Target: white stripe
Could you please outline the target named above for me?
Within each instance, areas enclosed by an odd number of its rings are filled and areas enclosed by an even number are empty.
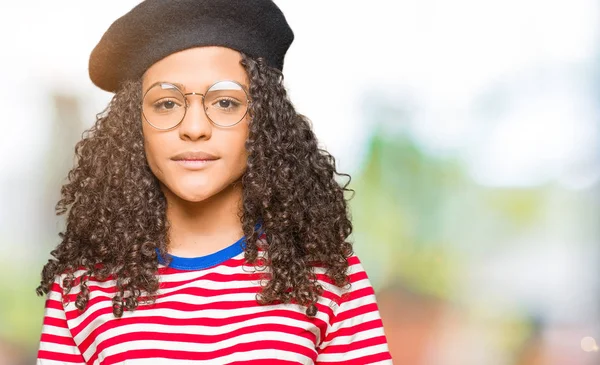
[[[190,276],[186,279],[170,280],[161,280],[165,277],[160,275],[159,280],[161,283],[168,282],[179,282],[188,281],[184,284],[180,284],[170,288],[159,288],[157,294],[161,294],[168,293],[179,290],[183,288],[188,288],[192,287],[215,290],[226,289],[234,289],[243,288],[260,287],[260,280],[233,280],[219,281],[202,278],[206,275],[196,276]],[[102,282],[90,281],[86,284],[89,286],[95,286],[107,289],[112,288],[116,286],[116,281],[111,280]],[[114,292],[93,291],[90,296],[90,299],[96,296],[113,296]],[[80,291],[78,286],[73,288],[70,294],[78,294]],[[224,275],[232,275],[230,273]]]
[[[370,281],[367,275],[367,278],[359,280],[355,282],[351,283],[351,287],[348,289],[347,287],[341,288],[334,285],[321,280],[317,280],[326,290],[338,296],[349,291],[353,291],[359,288],[370,286]],[[358,264],[350,265],[346,273],[349,275],[358,273],[366,271],[360,263]],[[325,274],[325,268],[315,268],[315,272],[322,274]]]
[[[359,332],[355,334],[342,336],[336,336],[332,341],[328,341],[321,344],[320,348],[324,348],[330,345],[349,344],[359,341],[379,337],[384,335],[383,328],[375,328],[368,330]]]
[[[164,276],[159,276],[159,282],[163,283],[168,282],[180,283],[172,288],[159,288],[158,294],[167,293],[181,288],[196,287],[208,289],[223,289],[260,286],[260,280],[233,280],[219,281],[202,278],[206,275],[197,276],[190,276],[186,279],[170,280],[163,280]],[[88,281],[87,283],[88,287],[95,286],[106,289],[113,289],[116,285],[116,281],[113,280],[99,282],[97,281]],[[95,291],[91,294],[97,294],[101,296],[112,296],[114,292]],[[79,286],[75,286],[72,290],[70,294],[78,294],[80,291]],[[188,281],[184,284],[178,282],[183,282]],[[230,273],[224,275],[232,275]],[[90,298],[94,297],[90,294]]]
[[[56,301],[61,302],[62,297],[62,293],[57,292],[53,291],[50,291],[47,295],[47,299],[53,300]]]
[[[387,360],[383,360],[375,363],[369,364],[372,365],[393,365],[393,363],[391,359]]]
[[[83,363],[67,363],[63,361],[50,360],[44,359],[37,359],[36,365],[57,365],[76,364],[80,365],[79,364],[83,365]]]
[[[337,332],[341,329],[354,327],[363,323],[368,322],[374,320],[380,319],[380,314],[377,312],[370,312],[360,316],[356,316],[348,319],[344,321],[339,322],[330,327],[330,329],[325,337],[331,333]],[[326,346],[329,342],[325,342],[321,344],[321,348],[322,347]]]
[[[381,353],[387,353],[389,350],[387,344],[381,344],[379,345],[371,346],[347,352],[341,353],[328,353],[320,354],[317,360],[324,362],[347,361]]]
[[[311,358],[298,354],[274,349],[272,350],[255,350],[244,352],[240,352],[217,358],[204,361],[181,360],[160,358],[148,359],[138,359],[126,360],[120,364],[126,365],[208,365],[216,365],[227,364],[238,361],[246,361],[260,359],[272,358],[297,362],[300,364],[309,365],[313,365],[314,363]],[[99,362],[95,362],[95,364],[99,364]]]
[[[278,324],[291,326],[298,329],[293,332],[300,333],[304,331],[309,331],[316,335],[316,342],[317,344],[320,336],[317,327],[311,327],[309,323],[293,320],[292,319],[272,316],[267,316],[219,327],[199,326],[180,326],[138,323],[129,325],[116,327],[101,333],[85,352],[85,357],[90,357],[96,352],[96,345],[110,338],[117,337],[124,334],[139,332],[150,332],[180,334],[208,334],[215,336],[230,333],[238,329],[255,325],[268,324]],[[290,336],[291,340],[286,342],[297,343],[306,341],[307,346],[314,347],[314,343],[307,339],[297,335],[280,332],[274,332],[286,336]],[[272,339],[278,339],[283,337],[279,335]],[[237,340],[240,336],[232,337]],[[261,339],[263,333],[270,333],[268,332],[261,332]]]
[[[65,315],[64,311],[58,309],[52,308],[46,308],[45,311],[45,317],[48,318],[52,318],[57,319],[63,321],[65,320]]]
[[[103,350],[103,358],[116,354],[123,353],[132,350],[145,350],[149,349],[156,350],[168,350],[196,352],[201,353],[215,351],[234,346],[240,343],[250,343],[265,340],[282,340],[285,342],[295,343],[296,337],[285,336],[281,333],[277,332],[267,333],[263,336],[262,334],[251,334],[240,336],[232,340],[224,341],[211,344],[203,344],[200,346],[196,343],[174,342],[170,342],[151,340],[144,340],[122,343]],[[301,355],[294,352],[279,352],[284,358],[293,359]],[[314,346],[296,342],[296,344],[304,346],[316,354]],[[277,352],[275,349],[269,349],[264,355],[272,357],[272,353]],[[221,358],[232,357],[237,360],[238,354],[232,354]],[[236,351],[235,348],[231,351]]]
[[[43,325],[41,333],[43,334],[47,334],[59,336],[64,337],[72,337],[72,335],[70,331],[66,328],[47,325]]]
[[[53,343],[45,342],[41,342],[40,341],[39,350],[46,351],[54,352],[62,354],[74,354],[78,355],[79,353],[77,347],[73,346]]]
[[[371,284],[369,280],[365,278],[352,283],[350,288],[348,289],[344,289],[343,293],[349,292],[353,292],[369,287],[371,287]]]
[[[282,309],[291,310],[298,313],[305,314],[305,308],[296,304],[280,304],[260,306],[258,305],[248,307],[231,309],[202,309],[202,317],[215,318],[224,318],[241,315],[264,312],[276,309]],[[227,300],[255,300],[255,294],[246,293],[244,294],[226,294],[213,297],[202,297],[185,294],[177,294],[167,298],[159,298],[156,303],[170,303],[203,304],[216,303]],[[133,311],[125,311],[123,316],[154,316],[159,315],[174,318],[189,318],[198,316],[198,311],[185,311],[168,308],[155,308],[149,307]],[[77,327],[96,311],[106,308],[112,308],[112,302],[109,300],[103,300],[88,307],[85,312],[81,314],[77,317],[69,320],[69,326],[73,328]],[[326,298],[320,297],[317,302],[327,307],[331,305],[331,301]],[[328,323],[329,318],[326,313],[319,311],[316,317]],[[100,315],[100,323],[104,322],[113,316],[112,312]],[[76,310],[74,303],[70,303],[66,310],[70,311]],[[97,317],[92,323],[99,321]]]
[[[359,308],[360,307],[371,304],[376,303],[376,299],[375,294],[371,294],[357,298],[344,302],[339,306],[339,310],[336,312],[336,316],[338,316],[342,313]]]
[[[295,304],[275,304],[277,305],[259,306],[255,306],[230,310],[211,310],[207,309],[200,311],[193,311],[189,312],[163,308],[129,311],[124,311],[123,318],[135,318],[153,316],[159,316],[176,319],[184,319],[197,318],[201,315],[204,318],[219,319],[250,314],[254,314],[265,313],[276,309],[288,310],[300,313],[305,314],[304,308]],[[97,317],[78,333],[75,339],[77,343],[81,343],[95,328],[110,320],[115,320],[112,312],[104,314]],[[79,318],[70,321],[70,327],[72,328],[78,325],[94,311],[98,309],[101,304],[104,307],[110,307],[110,302],[103,302],[91,307],[95,307],[92,311],[88,311]],[[324,313],[319,311],[316,317],[326,323],[328,323],[328,316]]]

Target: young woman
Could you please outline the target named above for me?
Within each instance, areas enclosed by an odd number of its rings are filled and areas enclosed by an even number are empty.
[[[57,205],[57,214],[67,213],[67,223],[59,244],[44,267],[38,295],[48,294],[37,364],[391,364],[391,360],[372,285],[347,239],[353,230],[344,193],[352,191],[336,181],[337,172],[334,158],[320,147],[307,119],[295,111],[283,87],[282,62],[294,36],[279,8],[270,0],[147,0],[113,22],[90,56],[90,78],[99,88],[116,93],[108,107],[76,147],[77,162],[62,189],[62,198]]]

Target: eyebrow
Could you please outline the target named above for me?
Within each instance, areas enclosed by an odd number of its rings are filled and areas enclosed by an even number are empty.
[[[181,84],[181,83],[169,81],[160,80],[150,84],[150,86],[144,91],[146,92],[151,88],[156,85],[162,83],[167,83],[175,85],[183,91],[187,90],[186,89],[185,85]]]
[[[146,90],[143,92],[147,92],[152,86],[161,83],[168,83],[176,86],[181,90],[185,92],[187,90],[186,89],[185,85],[180,83],[171,81],[160,80],[151,84],[151,87],[150,87]],[[247,92],[248,88],[245,84],[239,82],[239,81],[227,79],[222,79],[224,80],[219,80],[212,84],[210,85],[214,85],[216,82],[225,81],[234,81],[240,84]]]
[[[182,83],[173,82],[167,82],[169,83],[170,83],[176,86],[183,91],[186,91],[186,89],[185,85],[181,84]],[[162,82],[166,82],[168,81],[159,81]]]

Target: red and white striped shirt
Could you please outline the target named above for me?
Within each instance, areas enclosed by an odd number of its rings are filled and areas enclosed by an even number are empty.
[[[254,297],[260,290],[261,273],[244,261],[243,238],[227,248],[209,255],[193,258],[174,257],[168,268],[160,263],[158,271],[160,286],[155,304],[142,304],[134,311],[124,311],[122,318],[113,317],[111,299],[115,292],[115,282],[112,277],[100,282],[92,276],[89,280],[90,298],[86,311],[79,312],[74,303],[79,287],[75,286],[68,295],[69,303],[62,307],[62,276],[55,281],[47,297],[37,365],[76,364],[142,364],[146,365],[185,364],[392,364],[388,347],[374,292],[366,273],[356,254],[349,258],[349,271],[351,286],[347,295],[324,275],[324,269],[316,268],[317,277],[324,290],[317,304],[318,312],[315,318],[306,317],[304,308],[296,304],[259,305]],[[76,278],[85,273],[84,269],[75,273]]]

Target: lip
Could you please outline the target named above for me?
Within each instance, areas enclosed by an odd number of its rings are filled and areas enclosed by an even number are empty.
[[[201,151],[187,151],[176,155],[171,158],[174,162],[187,169],[194,170],[198,170],[203,168],[209,165],[219,158],[207,152]]]
[[[211,154],[207,152],[201,151],[186,151],[173,156],[171,159],[175,161],[209,161],[218,159],[218,157]]]
[[[198,170],[202,169],[215,162],[217,160],[177,160],[173,161],[175,162],[179,165],[189,170]]]

